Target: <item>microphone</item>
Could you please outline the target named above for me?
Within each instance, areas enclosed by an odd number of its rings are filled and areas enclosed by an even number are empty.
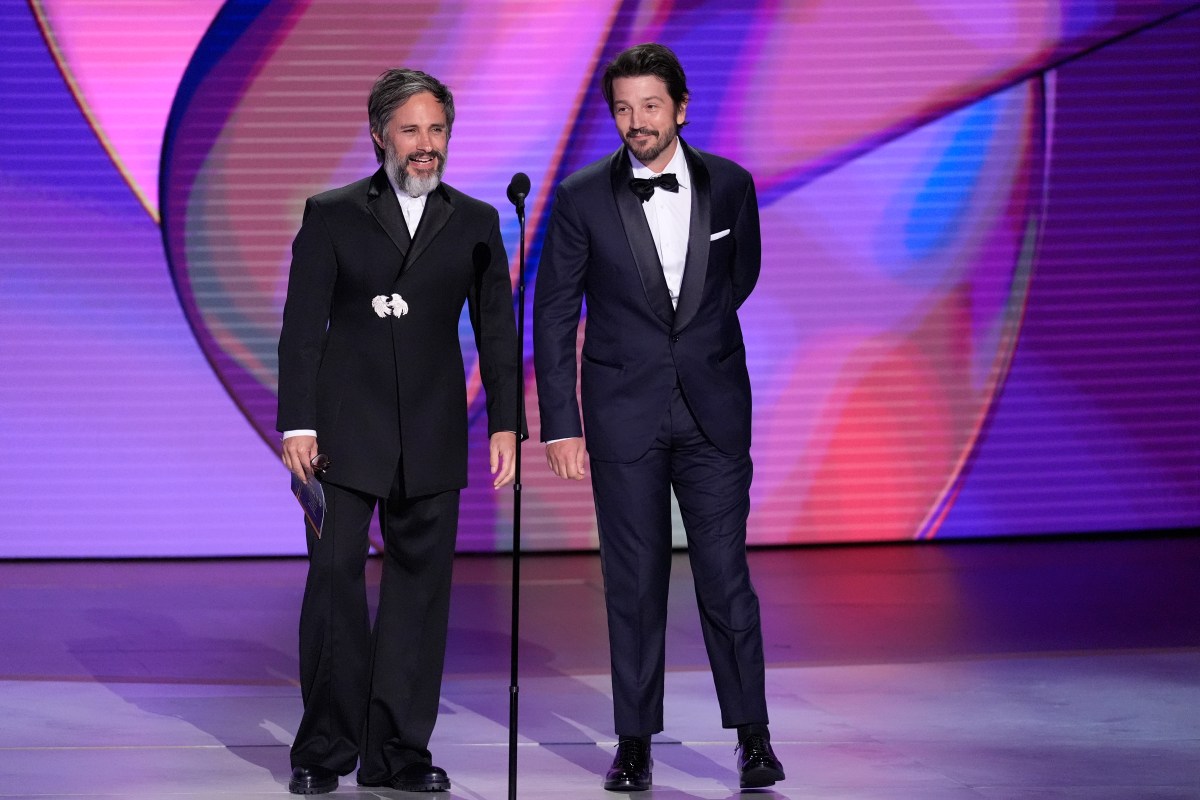
[[[519,267],[517,271],[516,333],[517,351],[515,390],[518,418],[513,429],[517,435],[513,497],[512,580],[510,655],[508,800],[515,800],[517,781],[518,676],[519,607],[520,585],[522,469],[521,448],[525,403],[524,351],[525,331],[525,200],[532,187],[528,175],[519,171],[512,178],[507,188],[507,198],[514,204],[519,224]]]
[[[525,199],[529,192],[531,187],[530,179],[524,172],[518,172],[512,178],[507,188],[507,198],[513,203],[517,210],[519,217],[523,219],[524,215],[524,207]]]

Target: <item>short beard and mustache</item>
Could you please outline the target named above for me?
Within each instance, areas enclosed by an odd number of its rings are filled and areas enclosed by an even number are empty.
[[[626,143],[635,157],[644,164],[651,163],[668,148],[678,135],[679,129],[678,125],[672,125],[664,136],[657,131],[647,128],[635,128],[626,132]],[[630,139],[637,135],[648,135],[657,137],[652,141],[639,150],[637,145]]]
[[[414,198],[426,195],[439,185],[446,165],[446,152],[432,150],[427,153],[414,152],[400,158],[390,141],[385,148],[384,167],[389,177],[400,190]],[[410,160],[419,156],[431,156],[436,159],[438,165],[434,173],[416,178],[406,171]]]

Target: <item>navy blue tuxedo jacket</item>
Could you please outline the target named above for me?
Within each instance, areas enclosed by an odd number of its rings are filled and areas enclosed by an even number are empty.
[[[760,270],[761,248],[757,199],[751,174],[730,160],[693,149],[682,142],[692,181],[691,222],[685,268],[677,309],[673,309],[654,243],[639,200],[628,186],[633,171],[625,148],[570,175],[558,187],[536,279],[533,326],[542,441],[585,435],[589,454],[599,460],[626,463],[641,458],[653,442],[677,381],[703,433],[724,453],[741,453],[750,448],[751,396],[745,349],[737,311],[755,286]],[[586,301],[586,324],[581,366],[582,424],[576,390],[578,329],[582,301]]]
[[[518,353],[510,278],[496,209],[443,184],[429,194],[415,238],[411,239],[398,201],[382,169],[369,178],[309,198],[292,250],[292,261],[279,345],[278,430],[316,429],[320,451],[331,456],[332,466],[324,478],[332,483],[386,498],[398,465],[402,463],[406,495],[412,497],[466,487],[468,410],[458,325],[465,302],[474,330],[487,406],[489,432],[525,430],[518,420]],[[399,293],[410,306],[406,316],[381,318],[371,309],[373,297]]]

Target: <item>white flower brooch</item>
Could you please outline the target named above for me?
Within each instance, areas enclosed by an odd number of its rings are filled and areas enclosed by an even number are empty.
[[[406,315],[409,311],[409,307],[407,303],[400,294],[394,293],[389,297],[386,295],[380,295],[373,298],[371,302],[373,309],[378,317],[383,318],[389,316],[400,317]]]

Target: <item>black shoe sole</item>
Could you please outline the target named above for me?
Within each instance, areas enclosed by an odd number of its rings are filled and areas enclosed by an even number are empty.
[[[606,781],[603,786],[604,790],[618,792],[630,792],[645,791],[651,789],[651,780],[643,784],[633,781],[623,780],[621,781]]]
[[[336,779],[329,783],[307,784],[303,784],[289,783],[289,792],[293,794],[308,795],[328,793],[332,792],[337,789],[338,783]]]
[[[391,784],[391,788],[401,791],[410,792],[446,792],[450,790],[450,781],[411,782],[405,783],[398,782]]]

